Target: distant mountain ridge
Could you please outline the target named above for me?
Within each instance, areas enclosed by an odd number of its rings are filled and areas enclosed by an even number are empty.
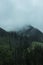
[[[37,40],[35,41],[40,41],[41,40],[42,42],[43,38],[43,33],[39,30],[38,29],[33,27],[34,26],[27,26],[30,27],[23,32],[23,34],[21,31],[21,35],[22,33],[23,35],[28,37],[32,39],[33,41]]]
[[[31,35],[33,31],[33,34],[35,31],[35,34],[37,30],[38,31],[42,33],[42,32],[32,26],[27,26],[25,27],[17,33],[21,34],[25,34],[23,33],[27,34],[28,33],[29,34],[31,30]]]
[[[6,38],[6,36],[10,37],[13,44],[19,43],[17,44],[19,44],[21,40],[21,43],[27,43],[28,42],[29,43],[34,41],[43,42],[43,33],[39,30],[35,28],[32,26],[28,26],[26,27],[25,27],[21,30],[17,32],[16,31],[8,32],[4,30],[1,28],[0,29],[0,38],[5,36]]]

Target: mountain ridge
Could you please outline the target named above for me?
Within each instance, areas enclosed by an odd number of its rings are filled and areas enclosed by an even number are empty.
[[[27,45],[32,43],[33,41],[42,42],[43,42],[43,33],[41,31],[36,28],[32,26],[27,26],[27,28],[25,27],[21,30],[17,32],[15,31],[8,32],[4,30],[1,28],[0,29],[0,39],[4,37],[6,38],[7,36],[9,41],[10,39],[11,44],[16,45],[20,45],[21,42],[23,46],[25,44],[26,45],[27,43]],[[3,32],[4,32],[4,33],[3,34]]]

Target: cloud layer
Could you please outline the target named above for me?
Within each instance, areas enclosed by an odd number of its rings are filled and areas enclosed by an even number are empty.
[[[28,24],[29,25],[34,25],[32,26],[36,27],[42,31],[43,31],[43,0],[0,0],[0,27],[2,27],[7,30],[13,30],[14,29],[15,30],[20,28],[23,27],[23,26]]]

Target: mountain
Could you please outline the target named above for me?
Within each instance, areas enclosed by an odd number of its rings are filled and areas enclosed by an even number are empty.
[[[39,30],[35,28],[32,26],[27,26],[25,27],[21,30],[17,32],[16,31],[8,32],[4,30],[1,28],[0,29],[0,43],[4,44],[8,43],[6,44],[11,44],[11,47],[12,45],[17,47],[18,46],[25,47],[23,48],[30,46],[33,41],[42,42],[43,42],[43,33]]]
[[[32,26],[29,26],[25,27],[20,31],[18,33],[21,37],[21,34],[24,38],[24,36],[28,37],[31,41],[38,41],[43,42],[43,33],[39,30],[35,28]]]
[[[5,29],[0,28],[0,37],[6,36],[7,35],[7,31],[3,30]]]

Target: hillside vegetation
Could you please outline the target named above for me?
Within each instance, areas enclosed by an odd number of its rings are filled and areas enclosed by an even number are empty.
[[[9,46],[5,45],[1,45],[0,48],[0,65],[43,65],[43,46],[42,48],[43,42],[42,44],[38,42],[33,42],[31,47],[25,49],[23,48],[18,47],[20,48],[12,48],[14,49],[10,50]],[[34,45],[34,49],[33,47]],[[36,44],[37,44],[37,45],[36,46]],[[39,46],[39,44],[40,44],[40,45]]]
[[[16,32],[14,31],[8,32],[0,28],[0,65],[43,65],[43,33],[37,29],[31,26],[29,26],[24,29],[20,31]]]

